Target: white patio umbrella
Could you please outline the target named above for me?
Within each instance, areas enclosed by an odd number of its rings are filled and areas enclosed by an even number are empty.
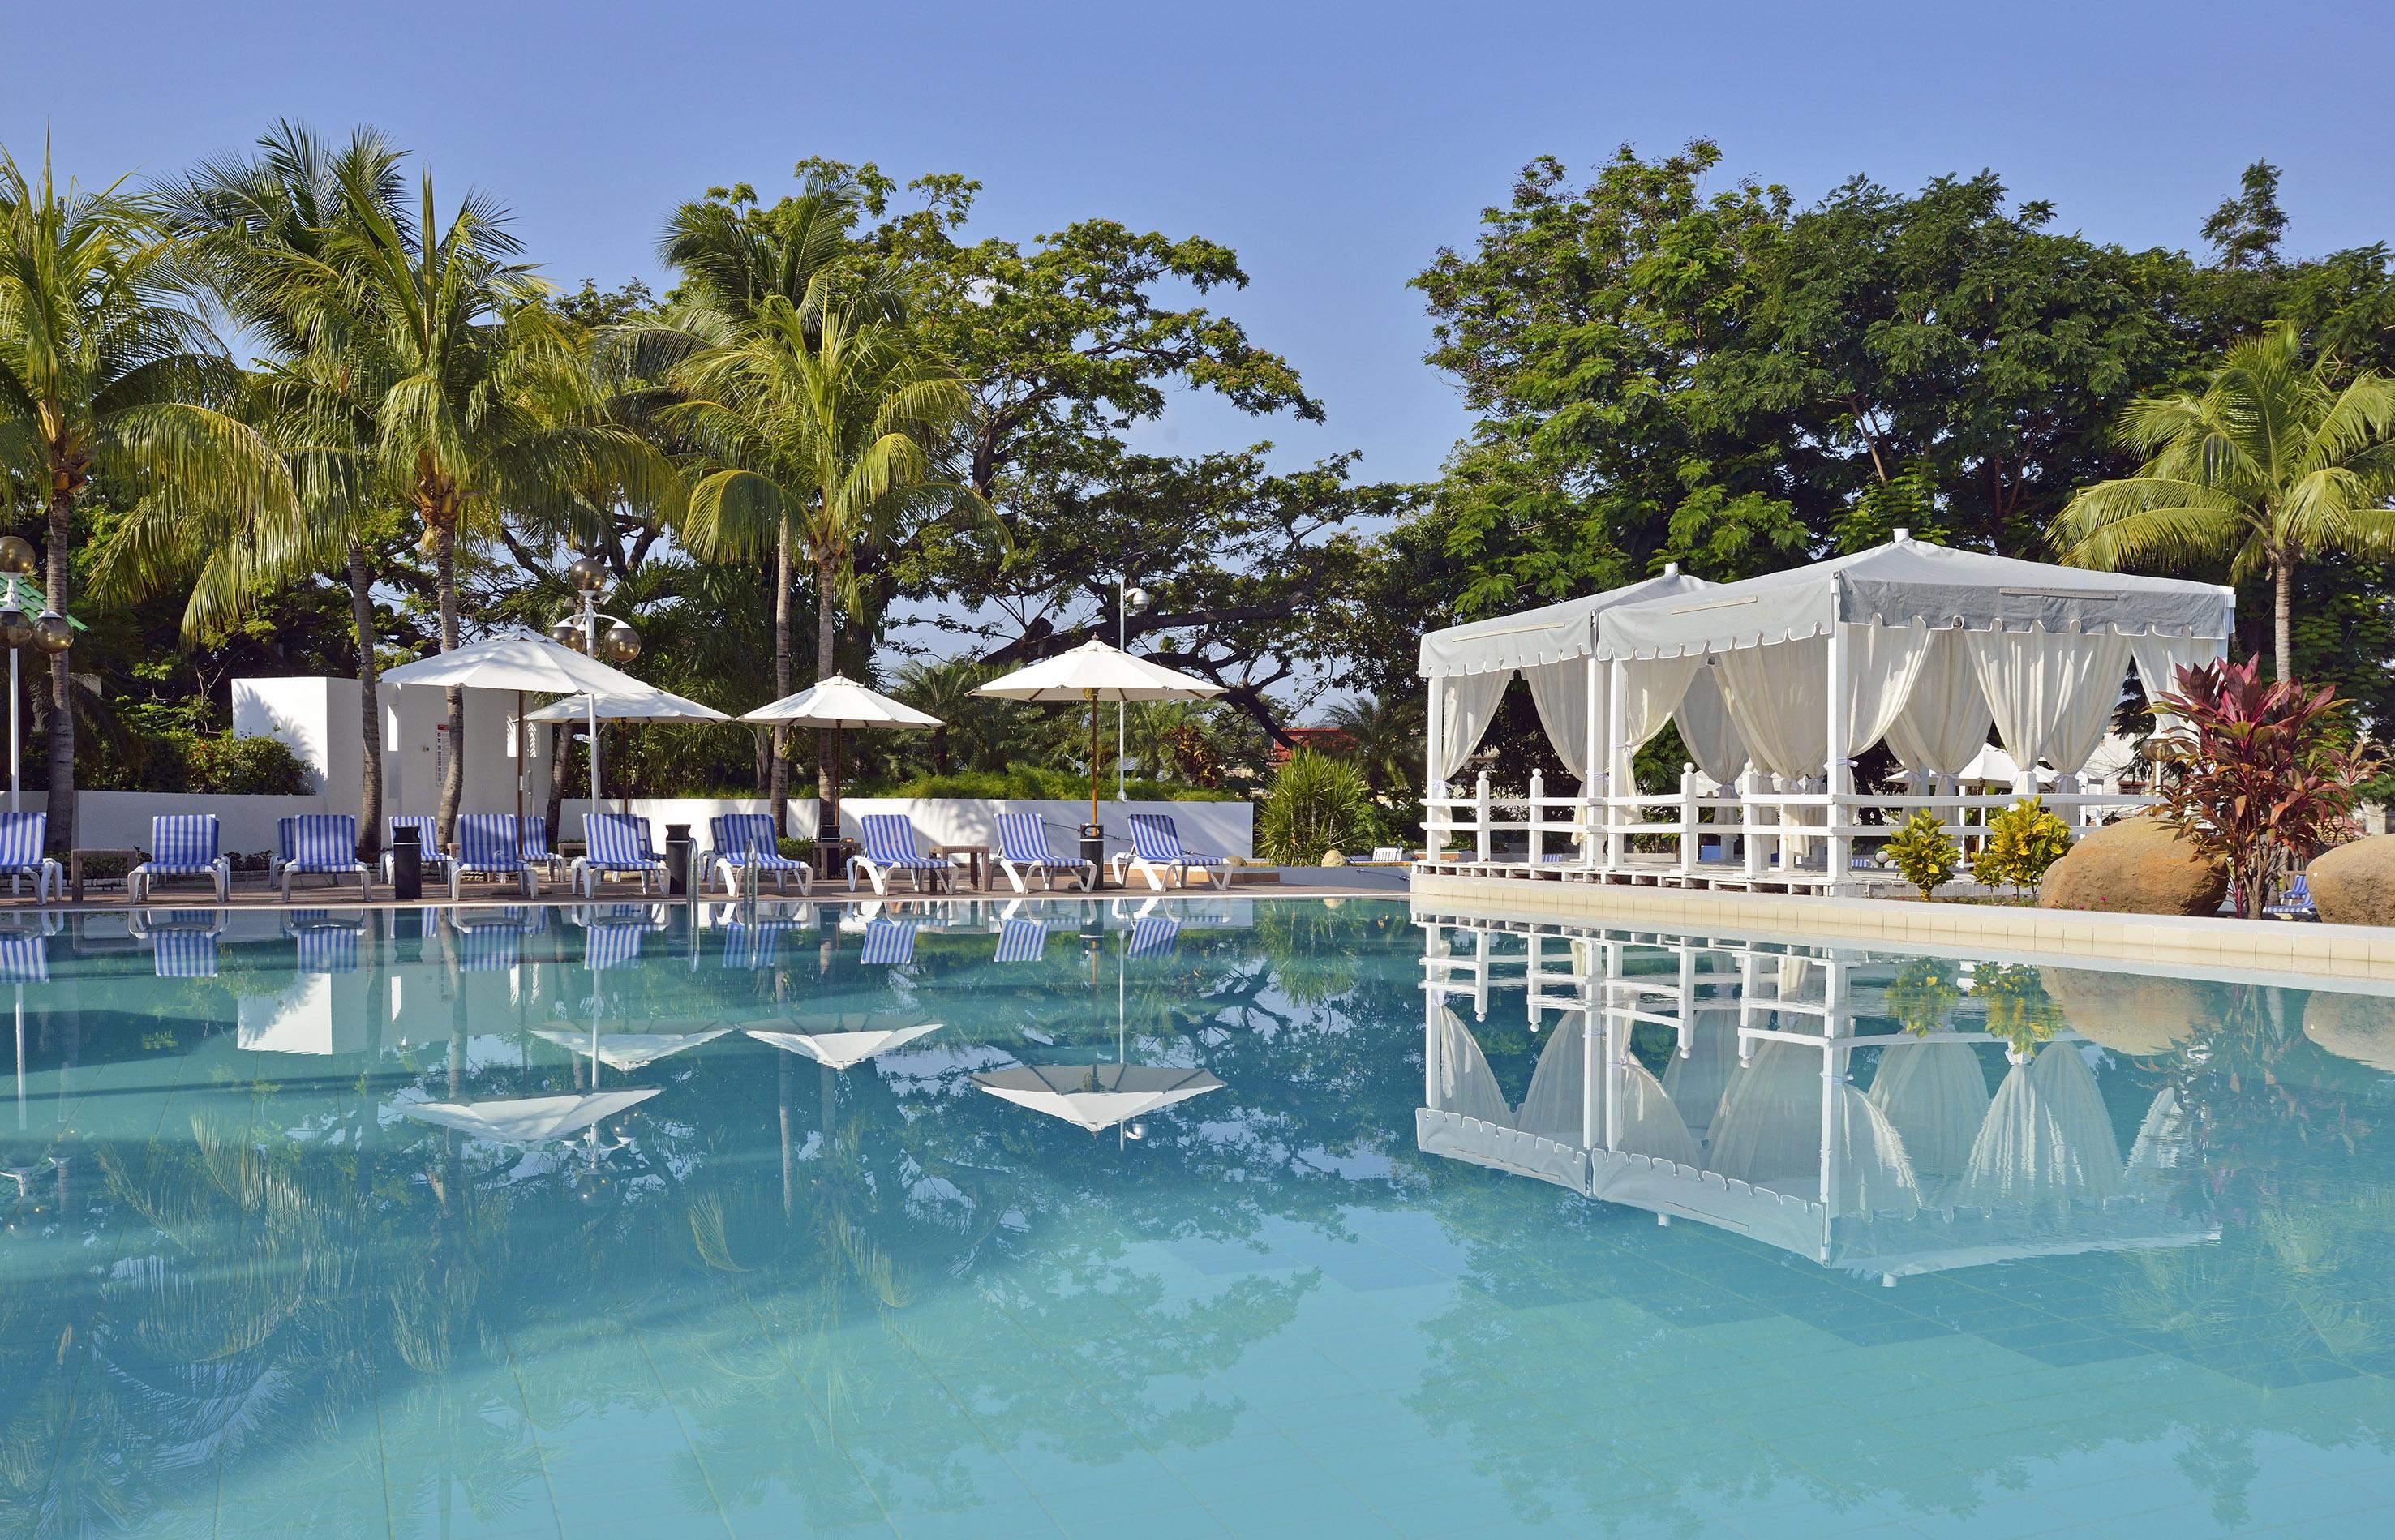
[[[1191,1068],[1132,1066],[1118,1064],[1028,1065],[973,1074],[973,1081],[989,1094],[1073,1124],[1092,1133],[1220,1087],[1225,1084],[1206,1071]]]
[[[776,1047],[809,1059],[840,1072],[940,1029],[942,1022],[904,1023],[904,1018],[842,1017],[835,1019],[840,1023],[840,1030],[803,1033],[748,1029],[746,1035]]]
[[[504,1143],[534,1143],[564,1139],[660,1092],[657,1086],[580,1095],[506,1099],[460,1104],[433,1102],[408,1105],[401,1109],[406,1116],[424,1122],[454,1128],[479,1139]]]
[[[600,697],[627,700],[662,691],[600,661],[530,631],[517,629],[383,672],[381,682],[401,686],[434,685],[515,691],[519,697],[519,737],[525,717],[521,698],[527,693],[585,693],[594,702]],[[524,756],[519,744],[518,817],[523,817]],[[591,801],[598,803],[598,768],[593,756]],[[595,742],[595,704],[589,716]]]
[[[731,1028],[718,1028],[690,1033],[585,1033],[577,1030],[534,1029],[533,1034],[578,1055],[592,1058],[619,1072],[628,1073],[726,1034]]]
[[[1091,824],[1098,823],[1100,732],[1098,703],[1205,699],[1224,692],[1224,687],[1173,670],[1093,639],[1077,648],[1033,664],[976,689],[976,694],[1026,702],[1088,702],[1092,717]]]
[[[601,781],[596,722],[726,722],[733,719],[727,713],[653,687],[638,694],[595,696],[586,692],[568,696],[534,710],[522,720],[545,723],[583,721],[590,725],[594,809],[597,801],[596,789]]]
[[[840,794],[839,733],[845,729],[936,729],[946,724],[941,720],[841,676],[835,675],[821,680],[807,689],[745,714],[740,720],[761,723],[802,725],[832,730],[833,741],[831,770],[831,827],[837,831]]]

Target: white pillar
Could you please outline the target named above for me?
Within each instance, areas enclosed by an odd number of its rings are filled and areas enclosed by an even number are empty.
[[[1424,1106],[1434,1111],[1441,1110],[1439,1093],[1441,1077],[1438,1016],[1444,998],[1442,989],[1434,987],[1424,990],[1425,1064]],[[1443,982],[1443,979],[1433,979],[1433,984]]]
[[[1825,862],[1830,892],[1839,892],[1849,881],[1851,839],[1834,831],[1847,822],[1846,803],[1853,793],[1853,763],[1846,751],[1850,730],[1848,680],[1851,665],[1847,630],[1844,624],[1832,623],[1827,647],[1826,787],[1830,799],[1825,817],[1831,831],[1826,843]]]
[[[1608,801],[1606,860],[1608,866],[1618,871],[1625,862],[1627,839],[1620,826],[1628,820],[1629,810],[1620,799],[1634,794],[1634,778],[1631,770],[1631,757],[1623,743],[1626,731],[1626,661],[1616,657],[1608,665],[1608,688],[1607,693],[1607,788]]]
[[[1765,840],[1761,831],[1766,821],[1766,811],[1753,799],[1768,783],[1769,778],[1756,766],[1751,764],[1739,777],[1737,784],[1740,797],[1740,821],[1744,856],[1744,870],[1750,879],[1760,877],[1766,870]]]
[[[1692,876],[1698,871],[1700,833],[1699,796],[1696,788],[1696,770],[1693,765],[1684,763],[1680,790],[1680,869],[1684,876]]]
[[[1600,665],[1593,657],[1583,659],[1585,715],[1584,753],[1582,761],[1581,817],[1582,864],[1594,867],[1599,862],[1598,831],[1602,824],[1596,800],[1603,784],[1605,717],[1602,692],[1599,688]]]
[[[1428,680],[1429,691],[1426,712],[1425,819],[1425,856],[1432,862],[1440,859],[1446,845],[1445,823],[1449,811],[1434,800],[1447,796],[1447,786],[1440,774],[1445,689],[1443,679],[1434,678]]]
[[[1486,772],[1482,771],[1476,775],[1474,804],[1475,809],[1476,860],[1484,865],[1490,860],[1490,821],[1491,815],[1489,780]]]
[[[1542,803],[1545,792],[1542,770],[1534,769],[1529,776],[1528,797],[1528,860],[1533,874],[1542,866],[1544,853],[1543,813]]]

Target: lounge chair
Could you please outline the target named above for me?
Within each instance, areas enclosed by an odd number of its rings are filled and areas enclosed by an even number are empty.
[[[336,919],[328,910],[287,911],[283,925],[284,933],[294,941],[298,972],[305,974],[345,974],[357,972],[359,965],[359,945],[364,926],[353,919]]]
[[[1003,919],[993,960],[1000,964],[1041,961],[1047,931],[1044,922],[1036,917],[1019,916]]]
[[[917,926],[910,921],[897,918],[876,918],[867,922],[859,961],[865,965],[893,966],[912,963]]]
[[[281,869],[293,859],[295,817],[284,817],[276,820],[276,848],[268,860],[268,882],[271,887],[279,884]]]
[[[380,860],[383,881],[392,882],[391,849],[411,837],[417,846],[420,853],[420,870],[425,876],[436,877],[443,873],[449,862],[437,844],[437,820],[430,815],[394,816],[388,819],[389,836]]]
[[[46,812],[9,812],[0,815],[0,870],[9,876],[12,895],[20,891],[20,882],[30,875],[36,883],[36,902],[63,896],[63,879],[60,862],[42,854],[46,836]]]
[[[1227,889],[1232,875],[1227,859],[1221,855],[1188,849],[1181,841],[1174,820],[1167,814],[1130,814],[1129,822],[1133,849],[1113,857],[1117,882],[1124,882],[1126,862],[1130,871],[1145,876],[1154,891],[1184,885],[1187,873],[1196,870],[1211,879],[1219,888]]]
[[[1054,873],[1060,869],[1078,875],[1083,891],[1094,889],[1099,869],[1093,861],[1056,856],[1047,840],[1045,822],[1033,813],[999,813],[996,820],[999,844],[998,864],[1016,893],[1027,893],[1026,875],[1041,875],[1044,886],[1052,891]]]
[[[41,931],[10,930],[0,930],[0,982],[20,984],[28,983],[46,983],[49,981],[46,955],[47,933]]]
[[[1128,941],[1127,954],[1132,957],[1170,956],[1175,951],[1180,926],[1177,919],[1168,915],[1148,915],[1135,918]]]
[[[926,876],[932,879],[933,886],[953,895],[956,871],[950,862],[921,853],[912,824],[904,815],[866,813],[861,820],[861,852],[849,860],[848,885],[853,892],[858,870],[862,868],[878,896],[889,893],[889,876],[901,872],[908,874],[918,893],[923,890]]]
[[[280,823],[289,823],[289,853],[279,862],[279,886],[284,902],[289,902],[293,875],[321,875],[337,878],[354,876],[360,883],[362,903],[371,898],[368,867],[356,858],[357,830],[355,816],[344,814],[301,815]]]
[[[538,897],[538,882],[531,866],[523,859],[517,819],[511,814],[460,814],[457,821],[457,848],[450,864],[449,883],[452,901],[458,900],[463,878],[468,875],[517,878],[525,898]]]
[[[563,858],[551,848],[549,822],[545,815],[528,815],[523,819],[522,854],[527,864],[539,868],[551,883],[557,880],[561,868],[565,865]]]
[[[151,858],[130,869],[126,877],[129,902],[138,906],[145,902],[156,880],[161,877],[205,877],[212,880],[219,903],[229,899],[231,874],[230,860],[219,852],[219,822],[215,814],[162,815],[152,818]]]
[[[137,939],[150,941],[153,954],[153,972],[157,978],[218,978],[218,941],[230,916],[223,911],[203,910],[149,911],[136,908],[127,917],[128,931]]]
[[[2308,874],[2296,873],[2289,875],[2274,901],[2266,904],[2263,912],[2266,917],[2297,920],[2317,920],[2319,916],[2316,906],[2309,891]]]
[[[773,816],[762,812],[720,815],[709,820],[710,848],[702,858],[702,870],[718,874],[727,895],[737,893],[742,870],[753,868],[761,876],[774,876],[777,891],[787,893],[787,882],[795,875],[802,895],[810,892],[815,871],[807,862],[780,854]]]
[[[568,873],[573,888],[587,898],[595,898],[596,883],[605,876],[629,874],[638,877],[645,894],[653,879],[660,895],[666,888],[665,863],[650,854],[646,819],[632,814],[595,812],[585,817],[586,854],[574,861]]]
[[[459,938],[458,966],[465,971],[505,971],[518,966],[521,940],[546,931],[548,910],[543,906],[509,906],[472,911],[426,909],[422,912],[428,924],[436,914],[445,915],[448,926]]]

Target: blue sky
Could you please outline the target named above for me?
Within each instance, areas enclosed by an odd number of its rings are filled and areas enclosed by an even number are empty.
[[[1441,244],[1463,244],[1523,161],[1546,151],[1585,167],[1625,140],[1657,152],[1700,135],[1722,141],[1728,176],[1782,182],[1808,201],[1857,171],[1903,188],[1939,173],[1995,168],[2019,195],[2053,199],[2065,227],[2133,244],[2193,243],[2199,222],[2256,155],[2284,165],[2292,249],[2314,253],[2382,237],[2395,178],[2381,125],[2386,13],[2361,6],[804,6],[734,0],[355,7],[256,0],[237,7],[89,0],[68,12],[11,6],[0,18],[0,141],[23,158],[52,132],[61,167],[88,178],[172,170],[201,154],[236,150],[279,114],[335,131],[368,120],[415,149],[450,192],[481,185],[513,205],[533,255],[560,282],[655,275],[650,244],[664,212],[710,184],[747,179],[772,196],[802,154],[876,160],[897,176],[956,169],[985,182],[978,230],[1025,237],[1091,214],[1235,245],[1254,282],[1219,304],[1294,362],[1331,415],[1323,428],[1251,421],[1206,401],[1181,401],[1148,441],[1186,452],[1275,438],[1286,461],[1356,447],[1369,477],[1431,476],[1463,424],[1450,388],[1420,362],[1429,328],[1408,280]]]

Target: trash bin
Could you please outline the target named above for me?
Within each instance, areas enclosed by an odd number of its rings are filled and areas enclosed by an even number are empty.
[[[1080,825],[1079,858],[1093,864],[1099,874],[1096,886],[1105,887],[1105,827],[1099,823],[1085,823]]]
[[[689,891],[689,880],[695,843],[687,833],[687,825],[674,825],[669,828],[665,843],[666,885],[668,896],[686,896]]]
[[[405,902],[419,901],[422,896],[422,851],[419,844],[413,838],[396,843],[390,851],[394,901]]]

